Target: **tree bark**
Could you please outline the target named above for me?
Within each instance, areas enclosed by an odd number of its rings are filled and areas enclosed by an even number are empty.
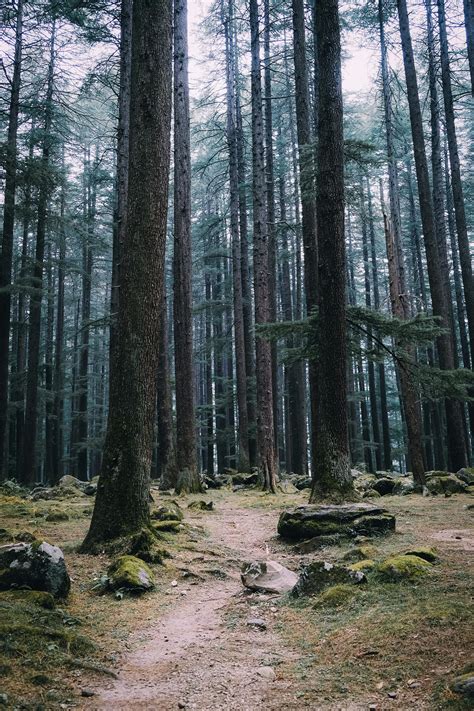
[[[115,363],[111,372],[109,417],[100,478],[91,526],[80,550],[95,552],[105,542],[140,529],[149,522],[149,486],[156,404],[156,385],[159,339],[159,313],[164,285],[164,262],[167,220],[172,88],[171,82],[172,60],[172,13],[171,0],[134,0],[132,27],[132,61],[130,117],[129,176],[127,208],[127,225],[121,267],[121,289],[118,320],[118,336]]]
[[[318,360],[317,358],[319,404],[317,418],[317,432],[314,462],[314,476],[311,498],[312,503],[323,497],[338,500],[353,496],[348,437],[347,394],[346,270],[344,223],[344,154],[340,32],[338,0],[321,0],[317,3],[316,20],[319,73],[318,169],[317,176],[317,208],[319,271]],[[306,281],[315,277],[310,271]]]

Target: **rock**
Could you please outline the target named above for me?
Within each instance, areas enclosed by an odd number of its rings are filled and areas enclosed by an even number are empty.
[[[352,537],[359,535],[376,535],[386,533],[395,529],[395,517],[382,507],[369,504],[345,504],[341,505],[309,505],[297,507],[283,512],[279,518],[278,527],[278,532],[284,540],[297,541],[312,538],[316,536],[340,535]]]
[[[364,573],[374,569],[376,564],[372,559],[365,559],[349,565],[349,569],[356,572],[360,571]]]
[[[0,589],[8,589],[17,587],[26,586],[32,589],[51,593],[55,597],[66,597],[70,588],[70,580],[61,549],[46,542],[36,541],[32,543],[16,543],[0,547]]]
[[[431,547],[425,547],[421,546],[408,549],[409,550],[404,551],[402,555],[412,555],[422,559],[430,563],[435,563],[439,561],[439,557],[435,548]]]
[[[241,571],[241,580],[243,585],[250,589],[279,594],[287,592],[293,589],[298,580],[297,574],[274,561],[256,561],[244,564]]]
[[[111,564],[107,571],[109,587],[114,590],[125,589],[134,592],[143,592],[154,588],[154,578],[153,573],[147,564],[142,560],[134,556],[126,555],[118,558]]]
[[[398,582],[402,581],[415,582],[419,580],[429,573],[432,566],[429,562],[415,555],[394,555],[379,563],[376,569],[377,574],[380,579],[386,582]]]
[[[189,509],[195,510],[210,511],[214,510],[214,505],[213,501],[206,502],[202,500],[198,500],[200,501],[195,501],[191,502],[188,506],[188,510]]]
[[[439,494],[445,494],[464,493],[468,491],[468,485],[454,474],[443,473],[445,476],[433,476],[427,479],[426,483],[426,487],[430,493],[434,495]]]
[[[443,477],[447,477],[449,474],[449,472],[442,470],[431,470],[426,472],[425,473],[425,479],[429,479]]]
[[[84,487],[83,492],[88,496],[94,496],[97,492],[97,483],[89,483]]]
[[[339,607],[347,604],[357,592],[357,588],[353,585],[343,584],[337,584],[326,589],[319,595],[314,605],[315,608],[322,607]]]
[[[227,478],[225,479],[221,477],[213,477],[206,475],[203,478],[203,484],[209,489],[219,489],[223,487],[227,481]]]
[[[235,473],[230,475],[232,482],[233,486],[237,485],[247,487],[256,486],[259,482],[259,476],[258,472],[254,472],[250,473]]]
[[[287,480],[281,480],[277,485],[277,490],[284,494],[293,494],[298,492],[297,488],[291,481]]]
[[[462,468],[457,472],[456,476],[462,481],[468,485],[474,485],[474,468]]]
[[[395,483],[395,479],[387,477],[383,477],[378,479],[373,483],[371,488],[376,491],[382,496],[389,495],[387,494],[392,494]]]
[[[57,494],[55,489],[48,487],[40,486],[42,487],[37,487],[33,489],[30,495],[30,499],[33,501],[44,500],[49,500],[54,498]]]
[[[455,692],[464,696],[469,699],[474,699],[474,674],[471,670],[471,672],[461,675],[455,678],[451,684],[451,689]]]
[[[75,488],[82,491],[88,484],[88,482],[83,481],[71,475],[65,475],[59,479],[58,486],[61,488],[66,487],[71,488]]]
[[[5,693],[1,693],[0,696],[0,705],[7,706],[9,702],[9,698],[7,694]]]
[[[92,690],[88,689],[82,689],[81,692],[81,697],[88,698],[90,698],[96,695],[96,692]]]
[[[258,629],[262,630],[262,631],[267,629],[266,621],[260,618],[251,618],[247,620],[247,626],[255,627]]]
[[[357,479],[361,477],[365,476],[366,472],[364,472],[360,470],[355,469],[351,469],[351,477],[352,475],[353,479]]]
[[[161,521],[181,521],[184,516],[182,511],[178,505],[170,502],[171,504],[163,505],[158,508],[151,513],[151,519]]]
[[[382,495],[377,491],[374,489],[366,489],[362,494],[362,498],[381,498]]]
[[[56,510],[52,510],[46,515],[45,520],[49,522],[60,522],[69,520],[69,515],[64,511]]]
[[[276,675],[274,670],[272,667],[268,666],[263,666],[257,669],[257,674],[261,677],[267,680],[272,681],[276,679]]]
[[[311,488],[312,482],[311,478],[305,475],[292,475],[291,480],[292,483],[298,491],[302,491],[302,490]]]
[[[354,479],[354,487],[358,493],[362,493],[370,489],[373,489],[373,485],[377,480],[375,475],[363,472],[365,473],[360,473],[358,477]]]
[[[310,564],[304,568],[292,592],[293,597],[310,596],[322,592],[325,588],[340,584],[358,584],[366,581],[365,575],[361,572],[352,571],[348,568],[331,564],[332,563],[317,561]]]
[[[400,495],[402,496],[411,494],[415,492],[415,485],[414,481],[412,477],[400,477],[395,480],[394,486],[391,493],[394,495]]]
[[[343,561],[356,562],[365,560],[373,558],[377,556],[377,549],[373,545],[369,544],[365,544],[351,549],[344,555],[342,559]]]

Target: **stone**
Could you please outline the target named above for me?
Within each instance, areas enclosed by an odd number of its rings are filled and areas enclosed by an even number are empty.
[[[362,498],[381,498],[382,495],[377,491],[374,489],[368,489],[362,492]]]
[[[298,581],[298,575],[275,561],[255,561],[253,562],[244,564],[241,571],[241,580],[243,585],[250,589],[265,592],[280,594],[291,591]]]
[[[431,563],[415,555],[404,555],[402,554],[389,557],[377,565],[376,572],[378,577],[385,582],[398,582],[403,581],[416,582],[427,575],[432,567]]]
[[[210,511],[214,510],[214,505],[213,501],[206,502],[202,500],[198,500],[200,501],[195,501],[191,502],[188,506],[188,510],[189,509],[195,510]]]
[[[58,486],[61,488],[66,487],[75,488],[82,491],[87,486],[88,482],[83,481],[71,475],[65,475],[59,479]]]
[[[181,521],[184,516],[182,511],[178,505],[173,502],[168,503],[170,504],[163,505],[154,510],[151,514],[151,519],[161,521]]]
[[[455,678],[451,684],[451,689],[456,693],[460,694],[468,699],[474,699],[474,674],[471,670],[471,672],[461,675]]]
[[[439,557],[436,549],[432,547],[427,547],[422,546],[411,548],[403,552],[403,555],[412,555],[422,559],[430,563],[435,563],[439,561]]]
[[[154,577],[153,573],[147,564],[142,560],[134,556],[129,555],[121,556],[112,563],[108,569],[107,574],[109,587],[114,590],[125,589],[134,592],[144,592],[154,588]]]
[[[66,597],[70,589],[70,579],[61,549],[46,542],[36,541],[32,543],[16,543],[0,547],[0,589],[10,589],[25,586],[32,589],[51,593],[54,597],[61,598]]]
[[[247,621],[247,626],[254,627],[263,631],[267,629],[266,621],[260,618],[249,618]]]
[[[235,473],[230,475],[231,477],[232,483],[235,487],[237,485],[245,487],[251,487],[257,485],[259,482],[259,476],[258,472],[253,472],[251,473]]]
[[[89,483],[84,487],[83,492],[88,496],[94,496],[97,492],[97,483]]]
[[[96,692],[92,690],[88,689],[82,689],[81,692],[81,696],[85,698],[90,698],[96,695]]]
[[[277,490],[282,493],[285,494],[294,494],[298,492],[297,488],[291,481],[287,480],[281,480],[277,485]]]
[[[392,495],[398,495],[402,496],[409,495],[415,492],[415,485],[414,481],[412,477],[400,477],[396,479],[392,491]]]
[[[291,541],[298,541],[313,538],[317,536],[339,535],[350,537],[361,535],[369,536],[382,534],[395,530],[395,517],[382,507],[370,504],[361,503],[357,504],[329,505],[307,505],[294,508],[283,512],[280,516],[278,524],[278,532],[283,539]]]
[[[324,561],[316,561],[311,563],[303,569],[297,582],[292,591],[293,597],[310,596],[321,593],[326,588],[341,584],[359,584],[366,581],[365,575],[359,571],[353,571],[349,568],[332,564]]]
[[[357,589],[354,585],[344,584],[338,584],[328,588],[321,593],[314,604],[314,608],[325,607],[339,607],[345,605],[353,598],[357,591]]]
[[[464,482],[465,484],[470,485],[474,485],[474,468],[461,468],[456,474],[457,478]]]
[[[443,472],[444,476],[432,476],[426,479],[426,487],[431,495],[442,494],[466,493],[468,490],[468,485],[454,474],[448,474]]]
[[[307,476],[303,475],[292,475],[291,480],[292,483],[298,491],[300,491],[311,488],[312,482],[311,478]]]
[[[272,667],[268,666],[263,666],[257,669],[257,674],[261,677],[269,681],[272,681],[276,679],[276,675],[274,670]]]
[[[354,479],[354,487],[358,493],[362,493],[370,489],[373,489],[373,485],[377,480],[375,475],[363,472],[364,473],[360,473],[358,477]]]
[[[371,489],[376,491],[382,496],[389,495],[387,494],[392,494],[395,483],[394,479],[390,477],[383,477],[376,480],[372,485]]]

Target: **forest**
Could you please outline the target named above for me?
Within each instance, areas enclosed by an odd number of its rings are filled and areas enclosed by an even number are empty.
[[[473,568],[474,454],[474,288],[471,253],[474,235],[474,0],[2,0],[0,115],[0,706],[15,709],[365,709],[469,709],[474,700]]]

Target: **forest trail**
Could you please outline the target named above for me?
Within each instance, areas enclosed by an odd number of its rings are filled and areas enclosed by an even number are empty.
[[[205,527],[209,534],[207,555],[183,553],[177,565],[186,563],[192,568],[197,564],[214,566],[215,579],[206,578],[198,584],[187,584],[180,581],[172,594],[176,594],[176,603],[152,625],[135,631],[130,640],[132,650],[123,656],[118,670],[119,678],[96,691],[97,695],[81,707],[89,709],[138,709],[169,710],[181,708],[199,710],[281,708],[281,693],[288,692],[288,682],[279,681],[273,670],[281,661],[291,659],[293,653],[273,628],[278,615],[271,596],[244,593],[240,579],[240,565],[246,559],[261,559],[268,556],[270,540],[275,534],[277,513],[236,506],[237,502],[222,502],[218,511],[206,517]],[[263,630],[246,623],[253,618],[264,619],[267,627]],[[226,572],[220,569],[224,561],[213,552],[217,546],[224,554]],[[202,523],[197,514],[191,518],[191,523]],[[279,561],[284,557],[279,550]]]

